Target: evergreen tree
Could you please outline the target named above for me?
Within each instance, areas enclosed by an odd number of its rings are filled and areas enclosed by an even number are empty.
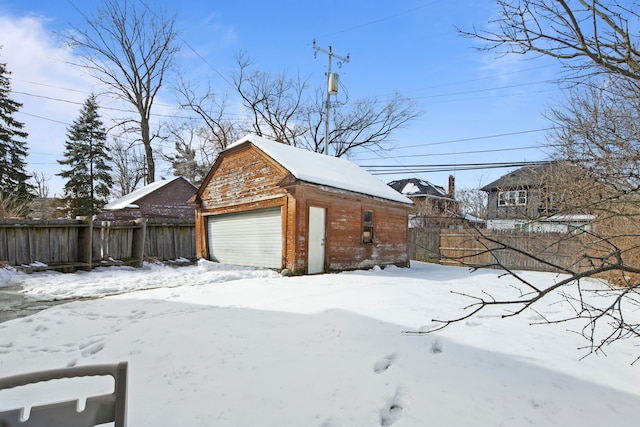
[[[199,164],[196,158],[196,150],[186,143],[178,141],[175,144],[175,154],[164,156],[170,162],[175,176],[180,176],[184,177],[190,182],[195,185],[200,185],[208,172],[210,165],[203,165]]]
[[[29,176],[26,172],[26,161],[27,151],[26,142],[27,132],[22,131],[24,124],[14,119],[13,115],[23,106],[10,98],[10,73],[7,69],[5,63],[0,63],[0,200],[11,199],[17,202],[17,206],[21,206],[20,212],[13,212],[14,215],[23,215],[27,213],[25,210],[29,201],[32,197],[31,191],[32,187],[28,182]]]
[[[67,215],[72,217],[79,216],[85,216],[97,214],[107,201],[113,181],[110,174],[111,170],[107,163],[111,161],[106,148],[106,131],[98,112],[98,106],[95,95],[91,94],[85,102],[78,117],[67,131],[67,139],[65,143],[64,160],[57,160],[62,166],[69,166],[57,175],[67,180],[64,186],[64,198]]]

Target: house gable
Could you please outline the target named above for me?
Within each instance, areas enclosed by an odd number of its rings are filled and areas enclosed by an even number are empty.
[[[172,180],[166,185],[155,191],[147,194],[139,199],[137,203],[140,207],[144,217],[168,217],[194,218],[194,208],[188,205],[188,201],[195,193],[198,189],[181,176],[179,178]]]
[[[523,222],[538,215],[540,208],[543,204],[545,191],[553,163],[548,162],[542,164],[523,167],[504,175],[495,181],[480,189],[488,193],[488,220],[510,220],[509,224],[514,221]]]
[[[206,209],[214,209],[257,202],[283,196],[285,192],[278,184],[288,175],[288,171],[251,144],[245,144],[225,151],[219,156],[210,172],[205,179],[198,193],[202,203],[202,207]]]
[[[149,218],[153,217],[160,218],[175,218],[194,219],[194,208],[188,204],[189,199],[195,195],[197,188],[190,183],[183,177],[176,177],[169,180],[160,180],[132,192],[105,205],[102,212],[97,216],[101,219],[111,220],[116,219]]]

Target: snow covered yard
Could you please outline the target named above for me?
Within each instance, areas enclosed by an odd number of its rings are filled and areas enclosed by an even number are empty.
[[[594,355],[584,358],[583,338],[566,330],[580,325],[528,325],[544,316],[557,316],[570,308],[555,300],[517,318],[501,319],[498,312],[487,313],[429,336],[403,335],[401,331],[429,328],[433,318],[455,318],[469,301],[450,292],[512,292],[513,279],[488,269],[472,273],[465,269],[412,262],[412,269],[388,269],[285,278],[270,271],[240,268],[201,262],[199,266],[177,268],[150,266],[144,269],[112,268],[70,275],[54,273],[23,274],[0,272],[0,286],[21,282],[27,297],[42,300],[115,294],[94,300],[59,305],[36,314],[0,324],[0,376],[36,370],[95,363],[129,362],[128,422],[132,426],[426,426],[514,426],[535,425],[554,426],[637,425],[637,404],[640,398],[640,365],[630,366],[640,350],[632,341],[622,341],[608,349],[608,356]],[[0,410],[41,399],[72,397],[80,386],[66,381],[56,392],[20,389],[0,391]],[[530,272],[523,275],[541,284],[558,280],[554,274]],[[81,384],[87,392],[103,391],[109,384]]]

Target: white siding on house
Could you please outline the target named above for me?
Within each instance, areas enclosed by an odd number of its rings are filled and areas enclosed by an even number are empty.
[[[509,219],[488,219],[486,224],[487,229],[504,230],[509,230],[520,229],[526,223],[521,220]]]
[[[208,216],[208,241],[209,253],[211,260],[228,264],[272,268],[282,268],[282,224],[281,207],[276,208],[262,209],[230,214]]]
[[[487,220],[487,229],[502,230],[515,230],[532,232],[563,233],[568,233],[578,231],[593,231],[593,222],[596,217],[589,215],[557,215],[559,216],[546,217],[530,221],[517,220],[511,219],[491,220]]]

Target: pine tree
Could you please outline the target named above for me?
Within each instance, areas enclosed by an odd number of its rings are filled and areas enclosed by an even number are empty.
[[[29,176],[26,172],[26,164],[27,148],[26,144],[27,132],[23,131],[24,124],[14,119],[13,116],[23,105],[13,100],[9,96],[11,90],[9,77],[10,73],[7,69],[5,63],[0,63],[0,200],[13,200],[20,209],[12,214],[17,215],[23,215],[27,213],[25,210],[29,201],[32,197],[31,191],[32,187],[28,182]]]
[[[81,109],[80,115],[67,130],[67,139],[65,143],[64,160],[57,160],[61,165],[70,167],[57,174],[67,180],[64,186],[64,198],[67,215],[72,217],[79,216],[87,216],[97,214],[107,201],[113,181],[110,174],[111,168],[107,165],[111,160],[106,148],[106,131],[98,112],[98,106],[95,95],[91,94]]]
[[[175,154],[165,156],[166,160],[170,162],[175,176],[180,176],[184,177],[190,182],[195,185],[200,185],[208,172],[210,165],[203,165],[199,164],[196,158],[196,150],[192,148],[189,144],[179,141],[175,141]]]

